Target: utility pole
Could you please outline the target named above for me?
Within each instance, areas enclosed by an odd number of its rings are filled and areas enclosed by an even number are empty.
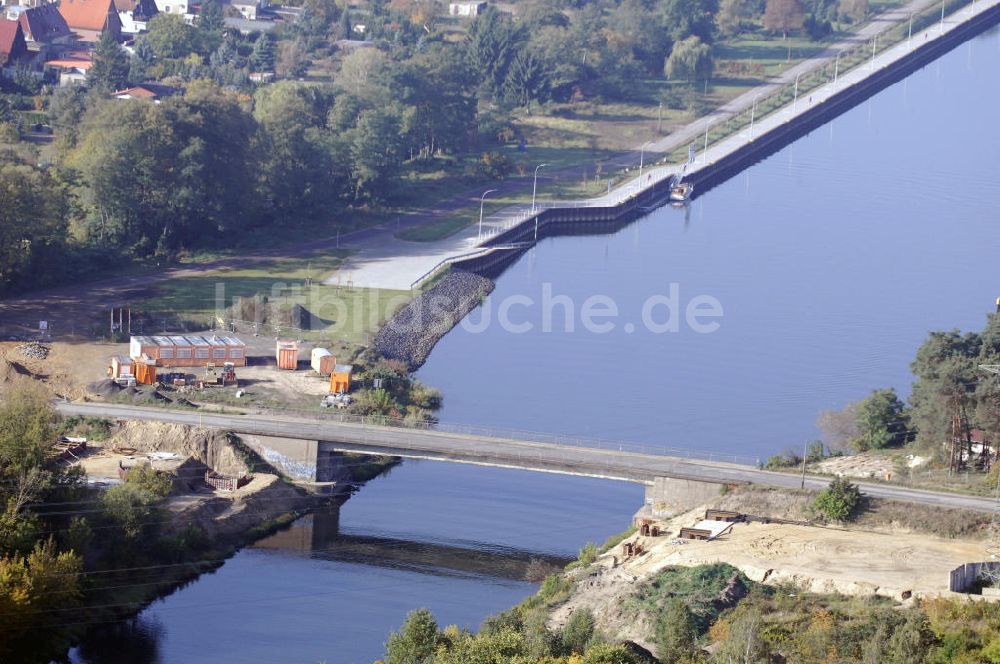
[[[1000,561],[1000,474],[994,489],[994,508],[991,518],[986,548],[989,561],[993,562]],[[996,376],[998,386],[1000,386],[1000,365],[984,365],[979,365],[979,369]],[[987,568],[983,571],[995,586],[1000,577],[1000,570]],[[1000,441],[992,441],[997,448],[997,452],[1000,452]],[[998,309],[1000,311],[1000,298],[997,299]],[[983,444],[985,449],[986,443],[984,439]],[[995,452],[994,457],[998,456]]]

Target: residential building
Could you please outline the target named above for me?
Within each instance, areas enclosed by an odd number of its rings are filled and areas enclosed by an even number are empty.
[[[28,53],[27,45],[19,22],[6,19],[0,19],[0,67],[10,67],[16,65],[19,61],[23,60]]]
[[[473,17],[478,16],[484,12],[488,6],[486,2],[459,2],[449,4],[449,13],[451,16],[468,17]]]
[[[188,20],[193,19],[193,14],[190,9],[188,0],[155,0],[156,7],[161,13],[183,15]]]
[[[243,18],[249,20],[257,20],[262,12],[268,9],[269,5],[268,0],[234,0],[230,5],[235,9],[240,12]]]
[[[31,8],[27,8],[19,14],[19,21],[29,48],[36,51],[41,51],[51,46],[71,43],[73,34],[65,20],[55,4],[47,4]]]
[[[96,43],[104,31],[108,29],[120,42],[122,31],[122,24],[113,0],[60,0],[59,10],[70,29],[81,41],[89,43]]]
[[[70,54],[61,58],[47,61],[44,63],[46,68],[50,68],[58,72],[60,86],[85,83],[89,69],[93,66],[92,60],[86,56],[75,54]]]
[[[178,94],[182,91],[177,88],[157,83],[144,82],[138,85],[122,90],[114,92],[111,96],[117,99],[128,100],[149,100],[155,103],[159,103],[162,98]]]
[[[122,32],[131,36],[147,30],[148,21],[159,12],[158,8],[154,0],[114,0],[115,7],[122,25]]]

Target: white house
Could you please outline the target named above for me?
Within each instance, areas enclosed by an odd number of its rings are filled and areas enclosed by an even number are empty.
[[[147,30],[148,21],[159,12],[157,5],[153,0],[113,0],[122,24],[122,33],[134,35]]]
[[[269,0],[234,0],[231,4],[233,8],[240,12],[243,18],[249,20],[257,20],[261,12],[269,9],[270,5]]]
[[[193,20],[193,15],[190,11],[188,0],[155,0],[155,4],[158,11],[167,14],[175,14],[183,16],[189,22]]]
[[[449,13],[451,16],[468,17],[473,17],[478,16],[486,10],[487,6],[487,2],[459,2],[449,4]]]

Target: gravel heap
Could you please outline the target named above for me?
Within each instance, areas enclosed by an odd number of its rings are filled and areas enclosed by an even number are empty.
[[[415,371],[425,362],[435,344],[481,302],[482,298],[491,292],[495,285],[491,280],[469,272],[454,270],[433,287],[410,302],[397,312],[376,334],[373,344],[374,350],[385,358],[398,360],[406,363],[410,371]]]
[[[16,348],[20,354],[26,357],[34,359],[42,360],[46,359],[49,353],[49,348],[38,342],[33,341],[17,346]]]

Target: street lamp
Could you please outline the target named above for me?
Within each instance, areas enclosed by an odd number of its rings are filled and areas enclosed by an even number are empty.
[[[835,74],[833,82],[836,83],[838,79],[839,71],[839,61],[841,54],[842,56],[843,51],[838,51],[835,63]]]
[[[749,132],[750,134],[750,138],[752,141],[754,134],[754,129],[755,111],[758,99],[760,95],[759,94],[754,97],[751,112],[751,120]]]
[[[703,157],[703,161],[707,164],[707,156],[708,136],[711,125],[715,122],[714,118],[707,120],[706,125],[704,138]]]
[[[801,72],[796,76],[794,89],[793,108],[793,113],[796,109],[797,105],[797,99],[799,83],[799,77],[801,76]]]
[[[479,219],[478,238],[481,239],[482,235],[482,228],[485,197],[491,193],[498,191],[495,189],[491,189],[483,193],[481,197],[481,206]]]
[[[641,187],[641,181],[644,162],[644,153],[646,146],[650,145],[654,141],[648,141],[642,145],[640,149],[640,160],[638,177]]]
[[[540,168],[548,166],[548,164],[540,164],[535,168],[534,172],[533,189],[532,202],[532,206],[531,210],[533,214],[536,209],[536,203],[537,182],[538,172]]]
[[[908,41],[908,48],[912,43],[912,33],[913,15],[914,15],[912,11],[909,18]]]

